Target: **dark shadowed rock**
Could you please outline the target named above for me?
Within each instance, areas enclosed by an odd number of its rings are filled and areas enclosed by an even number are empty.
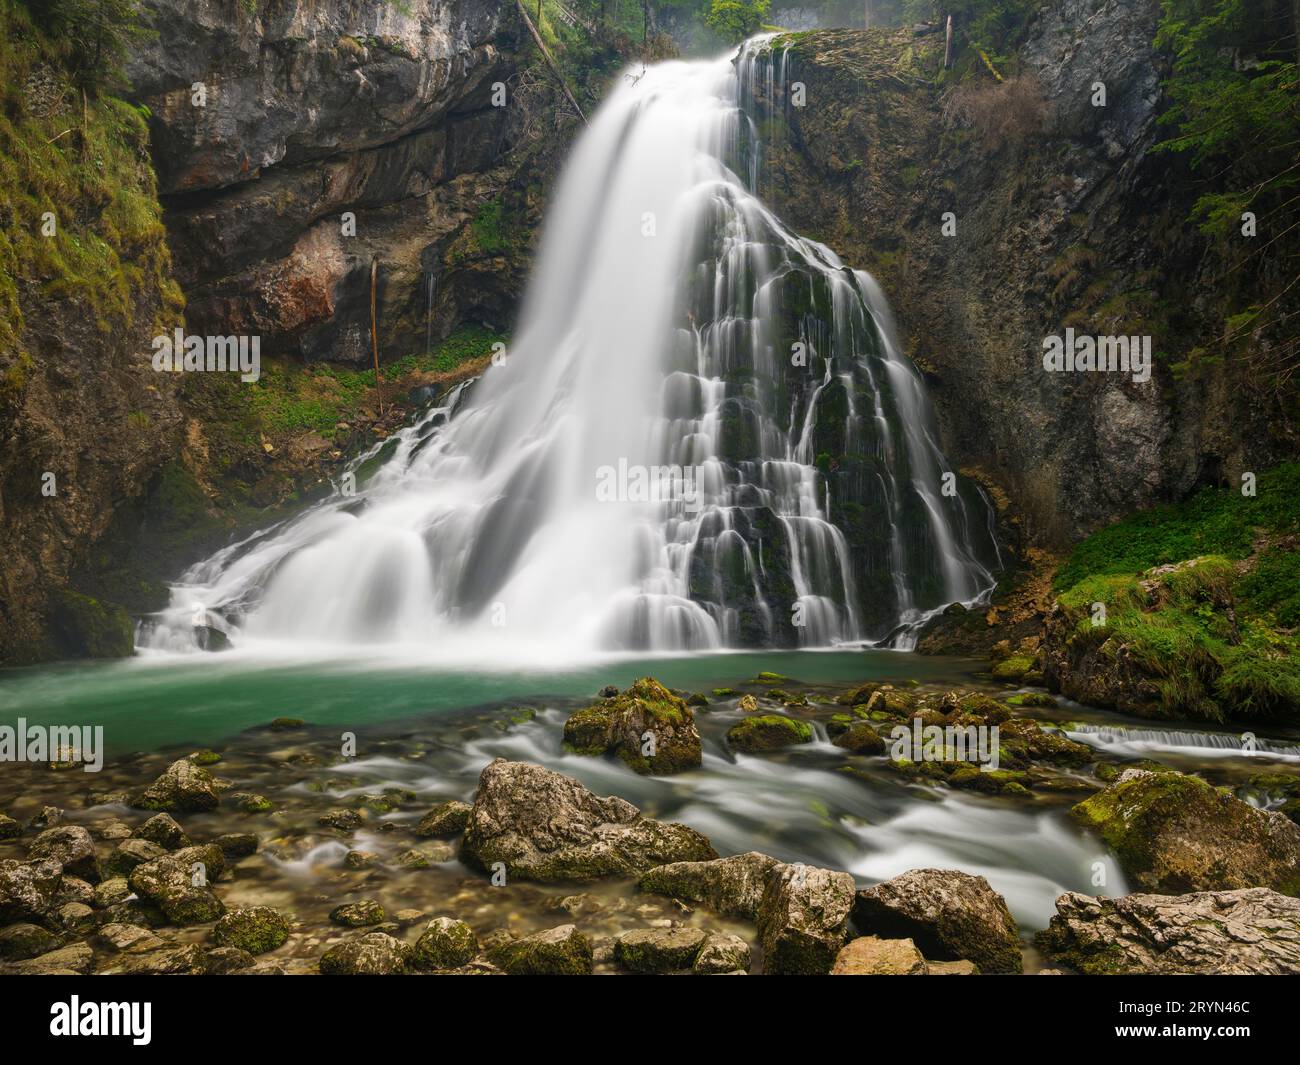
[[[1263,888],[1173,895],[1135,894],[1115,899],[1097,898],[1071,892],[1057,898],[1057,912],[1047,929],[1037,935],[1040,947],[1085,974],[1178,974],[1255,975],[1300,974],[1300,900]]]
[[[1001,896],[995,892],[984,878],[953,870],[917,869],[858,893],[851,914],[859,932],[888,939],[912,939],[926,958],[938,960],[966,959],[975,962],[983,973],[1021,973],[1022,965],[1017,926]]]
[[[100,880],[100,870],[94,842],[88,830],[81,826],[64,824],[41,832],[30,844],[28,854],[30,860],[52,859],[62,866],[65,873],[94,882]]]
[[[168,851],[190,846],[192,841],[179,824],[171,815],[164,812],[149,818],[132,833],[133,838],[147,840]]]
[[[586,880],[608,875],[632,875],[669,862],[714,859],[717,854],[704,836],[685,826],[643,818],[635,807],[618,797],[599,798],[574,779],[533,764],[497,759],[482,771],[473,808],[462,842],[461,857],[470,864],[485,871],[498,862],[504,863],[509,877],[536,881]]]

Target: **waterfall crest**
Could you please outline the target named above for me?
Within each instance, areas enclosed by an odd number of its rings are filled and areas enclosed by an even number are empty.
[[[414,645],[438,653],[566,657],[588,650],[670,651],[888,641],[902,647],[923,617],[955,601],[974,603],[990,592],[997,562],[990,509],[981,492],[954,475],[940,450],[923,381],[898,348],[884,295],[869,274],[846,267],[829,248],[790,232],[756,195],[761,179],[760,109],[783,98],[787,62],[758,37],[732,56],[710,61],[670,61],[624,75],[575,146],[550,210],[514,340],[502,361],[352,464],[361,485],[191,567],[172,591],[172,607],[140,630],[142,645],[176,649],[193,647],[196,622],[222,629],[236,642]]]

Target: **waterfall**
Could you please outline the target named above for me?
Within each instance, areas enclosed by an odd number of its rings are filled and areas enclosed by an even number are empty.
[[[667,61],[620,80],[576,144],[559,183],[513,341],[497,364],[356,461],[334,497],[191,568],[173,589],[171,608],[141,628],[141,642],[159,648],[191,648],[196,609],[239,644],[415,645],[428,653],[565,657],[588,650],[701,650],[729,647],[814,647],[881,641],[904,647],[920,621],[953,601],[973,603],[990,593],[996,561],[988,503],[942,456],[922,378],[900,353],[885,298],[869,274],[846,267],[829,248],[791,232],[756,195],[764,168],[758,131],[763,109],[783,107],[788,62],[757,37],[735,55],[711,61]]]

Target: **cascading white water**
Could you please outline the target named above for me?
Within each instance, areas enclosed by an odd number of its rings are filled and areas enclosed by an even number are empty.
[[[232,546],[191,569],[173,590],[172,608],[140,630],[143,644],[176,649],[193,647],[196,621],[225,630],[236,643],[402,644],[451,655],[511,654],[552,659],[595,649],[693,650],[735,646],[824,646],[905,632],[932,610],[985,596],[995,581],[973,544],[987,534],[988,516],[942,488],[948,465],[937,447],[924,385],[897,348],[884,297],[867,273],[847,269],[830,249],[792,233],[754,196],[762,172],[752,90],[761,79],[770,100],[781,94],[786,63],[756,38],[733,59],[662,63],[621,79],[576,145],[550,212],[517,332],[505,359],[352,466],[382,465],[352,496],[341,493],[294,520]],[[655,493],[635,492],[638,471]]]

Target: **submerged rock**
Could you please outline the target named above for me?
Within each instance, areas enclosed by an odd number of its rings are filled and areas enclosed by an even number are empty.
[[[911,939],[884,939],[874,936],[865,936],[851,941],[839,951],[830,969],[830,975],[862,975],[875,976],[928,975],[929,969],[926,960]]]
[[[1074,818],[1094,829],[1114,852],[1126,874],[1142,889],[1167,894],[1267,886],[1290,896],[1300,894],[1300,827],[1278,812],[1260,810],[1218,790],[1201,779],[1180,773],[1152,773],[1128,769],[1109,787],[1072,808]]]
[[[736,750],[748,753],[774,750],[789,746],[811,742],[813,738],[813,729],[807,722],[773,714],[767,714],[744,719],[731,727],[726,734],[727,741]]]
[[[1176,896],[1136,894],[1115,899],[1097,898],[1071,892],[1057,898],[1057,913],[1037,938],[1042,949],[1087,974],[1168,974],[1259,975],[1300,974],[1300,900],[1261,887],[1228,891],[1201,892]]]
[[[324,975],[396,975],[405,971],[410,955],[410,947],[391,936],[380,932],[372,932],[330,948],[320,957],[319,970]]]
[[[332,922],[348,927],[364,927],[381,924],[387,918],[384,908],[376,900],[361,900],[355,903],[343,904],[331,911],[329,917]]]
[[[780,866],[770,874],[757,914],[757,926],[763,950],[763,970],[769,974],[824,974],[830,971],[844,941],[856,886],[851,874],[797,864]]]
[[[609,697],[570,716],[564,727],[564,742],[567,749],[582,755],[612,754],[635,771],[644,774],[669,774],[700,766],[702,761],[702,744],[692,711],[685,701],[669,691],[652,678],[646,677],[636,681],[626,692]]]
[[[912,939],[927,958],[942,960],[971,960],[985,973],[1021,973],[1022,963],[1017,926],[1001,896],[992,889],[985,878],[953,870],[923,869],[911,871],[858,893],[851,914],[858,931],[888,939]]]
[[[673,972],[692,968],[707,938],[707,932],[698,928],[649,928],[630,931],[618,936],[615,942],[615,959],[624,967],[634,972],[646,974]]]
[[[493,965],[510,975],[590,975],[593,963],[591,943],[571,923],[514,940],[502,943],[489,951],[488,956]]]
[[[185,758],[172,763],[162,775],[131,799],[131,806],[140,809],[167,811],[205,811],[213,809],[218,805],[219,797],[216,782],[210,772]]]
[[[577,781],[533,764],[496,759],[483,770],[467,828],[462,841],[461,857],[476,868],[490,870],[495,863],[503,863],[510,878],[540,881],[586,880],[608,875],[633,875],[669,862],[713,859],[718,857],[706,838],[686,826],[643,818],[635,807],[618,797],[599,798]]]

